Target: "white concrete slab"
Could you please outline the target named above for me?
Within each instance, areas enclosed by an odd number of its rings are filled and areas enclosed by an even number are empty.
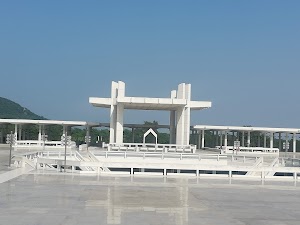
[[[102,225],[109,224],[139,225],[162,224],[171,225],[196,224],[249,225],[272,224],[298,225],[300,220],[300,187],[291,182],[268,182],[246,181],[219,179],[193,178],[188,179],[184,178],[134,177],[105,177],[55,174],[33,174],[22,176],[16,179],[0,184],[0,224],[21,225],[28,225],[37,224],[41,225],[76,224]]]

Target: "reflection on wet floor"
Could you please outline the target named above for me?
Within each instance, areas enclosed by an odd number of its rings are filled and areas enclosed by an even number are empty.
[[[299,209],[300,205],[300,188],[292,182],[266,181],[249,180],[190,178],[135,177],[125,176],[121,177],[101,176],[89,176],[54,174],[34,174],[23,175],[13,180],[0,184],[0,224],[128,224],[255,224],[297,224],[300,219]]]

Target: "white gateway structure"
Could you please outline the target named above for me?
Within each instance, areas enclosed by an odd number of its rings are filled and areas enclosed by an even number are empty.
[[[191,110],[200,110],[212,107],[211,106],[211,102],[207,101],[191,101],[191,84],[180,83],[177,90],[172,90],[170,98],[159,98],[137,97],[129,97],[125,96],[125,83],[121,81],[118,82],[112,82],[111,93],[111,98],[106,98],[90,97],[89,101],[94,107],[110,108],[110,143],[123,144],[123,119],[124,109],[147,110],[159,110],[170,111],[170,144],[182,145],[189,145],[190,137],[190,116]]]

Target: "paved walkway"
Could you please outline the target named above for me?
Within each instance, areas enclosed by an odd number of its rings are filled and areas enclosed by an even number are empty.
[[[260,225],[264,224],[299,225],[300,217],[300,187],[293,182],[271,182],[249,181],[204,179],[133,177],[88,176],[56,174],[39,174],[35,172],[0,184],[0,225],[36,225],[80,224],[99,225],[106,224],[145,225],[174,224],[181,225],[186,224],[209,225]]]
[[[1,146],[0,149],[0,174],[11,170],[8,166],[9,154],[9,148],[8,148]]]
[[[9,153],[9,149],[5,147],[1,146],[0,149],[0,184],[8,181],[22,175],[32,171],[32,169],[24,168],[12,168],[8,167]]]

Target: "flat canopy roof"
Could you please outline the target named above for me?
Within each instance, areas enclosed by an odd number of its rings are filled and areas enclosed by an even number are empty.
[[[155,128],[159,129],[160,128],[164,128],[169,129],[170,127],[170,125],[162,125],[158,124],[160,125],[146,124],[124,124],[123,127],[130,128]],[[100,123],[99,126],[102,127],[110,127],[110,123]]]
[[[151,110],[175,110],[179,107],[188,106],[193,110],[199,110],[212,107],[211,106],[211,102],[205,101],[188,101],[184,99],[162,98],[153,98],[133,97],[118,97],[116,101],[116,103],[121,103],[123,104],[125,109]],[[113,103],[113,99],[109,98],[90,97],[89,99],[89,103],[96,107],[110,108]]]
[[[292,133],[300,133],[300,129],[294,128],[276,128],[258,127],[252,127],[234,126],[220,126],[202,125],[197,125],[193,127],[194,129],[205,130],[210,130],[229,131],[253,131],[268,132],[279,133],[277,132]]]
[[[99,126],[99,123],[94,123],[82,121],[69,121],[51,120],[36,120],[18,119],[0,119],[0,124],[6,123],[9,124],[29,124],[48,125],[58,125],[77,126]]]
[[[110,127],[110,123],[96,123],[81,121],[70,121],[50,120],[37,120],[17,119],[0,119],[0,124],[20,124],[18,125],[27,124],[47,125],[58,125],[77,126],[81,126],[100,127]],[[169,125],[162,125],[144,124],[124,124],[124,127],[133,128],[169,128]]]

